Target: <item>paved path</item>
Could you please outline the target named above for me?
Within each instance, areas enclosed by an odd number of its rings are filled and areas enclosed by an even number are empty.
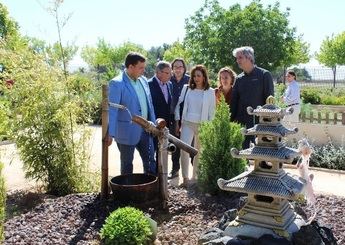
[[[6,182],[7,190],[13,190],[33,187],[37,184],[33,181],[25,180],[22,168],[22,163],[19,158],[14,144],[0,145],[0,159],[4,164],[4,173]],[[345,175],[345,171],[323,171],[312,169],[309,171],[315,175],[313,185],[316,193],[331,194],[345,197]],[[92,169],[98,169],[100,172],[101,166],[101,127],[97,126],[91,126],[92,134],[90,143],[91,155],[90,161]],[[109,176],[115,176],[120,174],[119,161],[120,157],[115,142],[109,148]],[[142,166],[139,154],[136,151],[134,159],[134,172],[139,173],[143,172]],[[291,166],[293,168],[285,168],[286,171],[298,175],[297,170]],[[171,183],[176,185],[180,183],[181,177],[173,180]],[[169,171],[171,168],[170,156],[169,157]],[[189,172],[192,173],[191,169]]]

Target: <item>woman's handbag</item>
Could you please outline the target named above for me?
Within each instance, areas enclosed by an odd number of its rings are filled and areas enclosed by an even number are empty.
[[[185,91],[183,100],[180,104],[179,110],[180,116],[180,120],[182,120],[182,116],[184,107],[184,104],[186,96],[189,86],[187,86],[186,91]]]

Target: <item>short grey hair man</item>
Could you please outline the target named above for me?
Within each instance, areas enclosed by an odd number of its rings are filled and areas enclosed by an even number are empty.
[[[235,57],[240,53],[250,60],[254,65],[255,61],[254,54],[254,49],[252,47],[248,46],[242,46],[244,47],[240,47],[233,50],[233,56]]]
[[[171,68],[171,64],[169,62],[165,61],[160,61],[156,64],[156,68],[155,71],[158,72],[156,71],[161,71],[166,68]]]

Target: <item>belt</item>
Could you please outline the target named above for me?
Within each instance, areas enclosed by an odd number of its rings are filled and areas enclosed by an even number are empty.
[[[288,105],[288,107],[296,105],[299,105],[299,103],[296,103]]]

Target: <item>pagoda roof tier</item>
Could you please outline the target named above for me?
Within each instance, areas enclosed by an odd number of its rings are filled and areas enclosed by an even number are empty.
[[[231,148],[231,155],[235,158],[255,159],[273,162],[281,162],[292,163],[293,159],[301,154],[295,149],[283,146],[278,148],[272,147],[266,147],[254,145],[253,147],[239,151],[235,148]]]
[[[257,124],[253,127],[248,129],[244,129],[242,130],[243,134],[248,135],[259,135],[263,134],[268,135],[282,137],[284,137],[288,135],[297,133],[298,131],[298,129],[297,128],[289,129],[285,128],[282,124],[271,126],[264,124]]]
[[[261,117],[279,118],[283,118],[286,115],[290,115],[293,113],[293,109],[292,107],[284,108],[285,109],[280,108],[273,104],[266,104],[262,106],[259,106],[255,109],[254,110],[251,106],[247,107],[247,111],[249,115],[253,115]]]
[[[301,178],[297,176],[293,176],[290,174],[285,172],[279,176],[268,176],[256,175],[254,170],[250,172],[245,172],[240,175],[229,180],[219,179],[217,182],[220,189],[227,191],[231,191],[245,193],[250,193],[260,195],[284,198],[292,200],[296,199],[302,192],[305,185],[305,181]]]

